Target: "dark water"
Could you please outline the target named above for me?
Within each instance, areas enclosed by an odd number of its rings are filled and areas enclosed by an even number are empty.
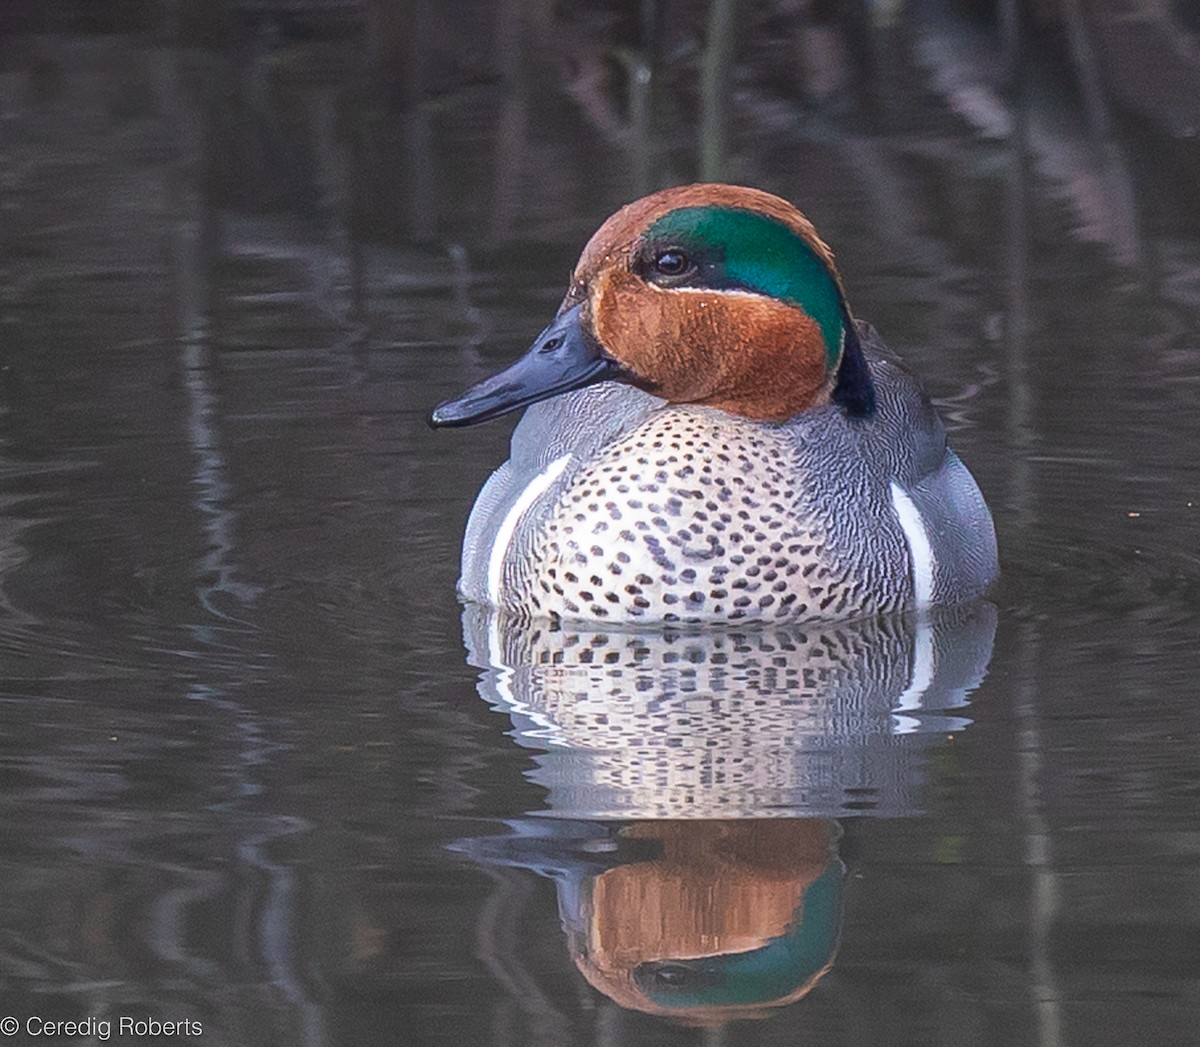
[[[26,1019],[190,1021],[203,1030],[162,1040],[209,1044],[1189,1044],[1200,1020],[1200,411],[1200,166],[1183,50],[1164,48],[1159,88],[1129,73],[1155,23],[1116,35],[1101,3],[1085,28],[1094,47],[1079,65],[1069,17],[1025,27],[1015,88],[1001,92],[1003,30],[986,5],[881,5],[873,22],[851,4],[830,20],[785,3],[743,6],[733,69],[724,74],[700,4],[594,5],[581,15],[516,3],[405,7],[397,25],[384,5],[232,4],[210,23],[182,4],[160,20],[125,4],[107,24],[53,20],[20,3],[0,55],[4,223],[0,315],[0,1010],[23,1023],[14,1042],[37,1042]],[[991,604],[949,621],[878,623],[739,638],[528,635],[462,616],[454,595],[460,529],[477,487],[504,455],[509,424],[433,434],[424,413],[520,350],[551,315],[579,246],[609,211],[647,189],[699,176],[701,167],[795,199],[837,250],[853,303],[925,379],[995,512],[1004,576]],[[1196,44],[1182,6],[1164,32]]]

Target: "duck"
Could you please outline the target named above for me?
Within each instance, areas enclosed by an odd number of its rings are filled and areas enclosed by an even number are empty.
[[[436,428],[470,426],[524,408],[511,439],[509,458],[485,482],[470,512],[462,544],[461,599],[526,619],[635,627],[850,619],[967,603],[983,597],[1000,572],[993,519],[975,478],[952,449],[929,397],[868,324],[853,317],[832,252],[806,217],[782,197],[751,187],[708,183],[671,187],[636,200],[610,215],[585,245],[556,316],[515,363],[435,408],[428,421]]]

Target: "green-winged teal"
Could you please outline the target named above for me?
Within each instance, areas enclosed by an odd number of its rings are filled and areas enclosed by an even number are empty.
[[[832,254],[803,215],[780,197],[745,187],[703,184],[667,189],[630,204],[608,219],[586,245],[557,316],[516,364],[433,411],[434,426],[464,426],[528,406],[513,435],[509,460],[485,483],[467,523],[460,588],[465,599],[533,617],[611,623],[713,623],[753,620],[833,619],[970,601],[983,593],[999,573],[991,515],[971,474],[946,443],[944,428],[920,385],[893,360],[871,327],[852,319]]]

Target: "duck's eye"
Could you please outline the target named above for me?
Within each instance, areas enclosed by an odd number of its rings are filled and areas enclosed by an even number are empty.
[[[687,256],[682,250],[675,248],[669,248],[657,253],[654,258],[654,268],[657,273],[666,276],[677,276],[688,270],[690,264]]]

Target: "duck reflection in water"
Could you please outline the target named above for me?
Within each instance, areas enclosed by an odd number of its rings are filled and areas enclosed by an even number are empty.
[[[463,621],[470,660],[481,668],[480,695],[511,718],[517,743],[536,750],[529,776],[547,790],[547,809],[508,822],[508,832],[456,844],[480,864],[528,868],[556,881],[561,922],[574,963],[591,985],[622,1006],[705,1026],[761,1015],[804,996],[832,966],[839,939],[844,867],[837,854],[840,816],[907,816],[918,813],[928,750],[970,723],[959,714],[986,671],[995,632],[995,608],[982,604],[934,614],[773,630],[639,633],[560,629],[514,622],[469,606]]]
[[[480,696],[513,719],[515,741],[536,751],[530,777],[548,790],[547,807],[561,816],[621,819],[695,817],[833,817],[866,810],[879,815],[909,815],[918,809],[925,751],[970,722],[959,714],[986,671],[995,629],[995,610],[989,603],[912,616],[746,630],[628,632],[556,628],[510,620],[472,605],[464,613],[464,627],[470,661],[481,668]]]

